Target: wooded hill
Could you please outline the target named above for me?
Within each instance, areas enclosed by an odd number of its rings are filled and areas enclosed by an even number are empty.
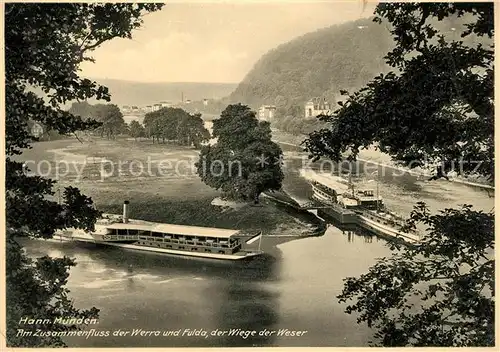
[[[370,17],[321,29],[296,38],[273,49],[261,57],[239,85],[227,98],[211,102],[209,107],[196,106],[201,112],[220,113],[228,104],[241,102],[256,110],[261,104],[275,104],[285,115],[296,115],[298,110],[303,111],[304,103],[314,97],[325,98],[335,106],[335,102],[341,99],[340,90],[352,91],[362,87],[378,74],[388,72],[390,68],[386,65],[384,57],[392,48],[394,44],[387,24],[374,23]],[[468,22],[467,18],[448,18],[441,22],[436,23],[436,28],[440,28],[445,35],[458,35],[452,30]],[[465,42],[478,40],[476,36],[465,38]]]
[[[312,97],[325,97],[333,103],[341,89],[354,89],[360,87],[381,72],[388,69],[383,58],[392,45],[392,40],[386,27],[375,23],[368,19],[362,19],[357,21],[333,26],[303,35],[268,52],[255,64],[253,68],[230,96],[228,100],[248,104],[255,108],[262,104],[275,104],[279,107],[297,105],[301,106]]]

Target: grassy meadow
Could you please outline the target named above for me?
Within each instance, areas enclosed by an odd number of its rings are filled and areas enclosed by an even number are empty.
[[[236,207],[212,205],[212,201],[221,194],[200,181],[195,171],[194,163],[198,160],[198,150],[169,144],[154,144],[149,140],[137,141],[125,138],[110,140],[93,137],[82,141],[75,139],[41,142],[34,144],[32,149],[27,150],[18,158],[25,161],[32,172],[58,180],[58,184],[61,188],[69,185],[77,187],[85,194],[91,197],[99,210],[110,213],[121,213],[123,201],[130,200],[130,218],[179,224],[241,229],[250,231],[263,230],[266,235],[289,235],[293,237],[313,234],[318,228],[318,221],[311,214],[293,211],[261,196],[261,205],[243,204]]]

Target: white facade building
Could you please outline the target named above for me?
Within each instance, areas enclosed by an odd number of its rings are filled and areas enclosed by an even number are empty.
[[[322,99],[318,98],[314,98],[310,100],[305,104],[305,118],[313,118],[319,115],[323,114],[327,114],[331,113],[331,108],[330,103],[327,102],[325,98]]]
[[[258,112],[258,116],[259,120],[270,121],[276,114],[276,106],[272,105],[263,105],[259,108]]]

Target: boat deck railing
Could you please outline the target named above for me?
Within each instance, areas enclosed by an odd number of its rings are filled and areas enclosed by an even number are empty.
[[[383,212],[378,213],[374,211],[362,210],[357,210],[360,214],[378,222],[383,222],[383,224],[395,227],[398,227],[398,230],[402,230],[407,226],[406,219],[391,213]],[[409,230],[405,229],[405,232],[412,233],[416,234],[417,232],[413,230]],[[390,215],[388,217],[383,215]]]
[[[316,181],[313,181],[311,182],[313,186],[326,193],[330,196],[336,196],[336,192],[335,190],[320,183]]]
[[[187,239],[189,238],[181,239],[170,238],[166,237],[152,236],[143,233],[141,234],[128,235],[108,234],[104,235],[102,239],[110,241],[117,240],[139,240],[146,241],[161,242],[184,245],[189,245],[203,247],[228,248],[235,248],[242,243],[238,240],[232,242],[224,241],[219,242],[205,241],[201,241],[197,239]]]

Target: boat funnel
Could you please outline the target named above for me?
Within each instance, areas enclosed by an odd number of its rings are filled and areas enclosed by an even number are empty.
[[[128,223],[128,208],[129,202],[127,199],[123,204],[123,223]]]

